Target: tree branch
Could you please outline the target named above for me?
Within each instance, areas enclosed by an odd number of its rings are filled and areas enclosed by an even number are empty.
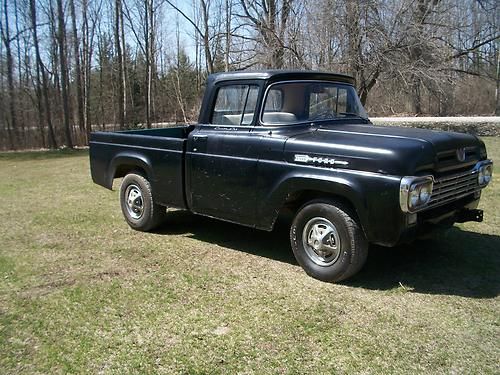
[[[498,39],[500,39],[500,34],[495,36],[487,39],[465,50],[460,51],[456,53],[449,58],[449,60],[463,56],[468,54],[476,50],[484,45],[485,45]]]
[[[192,25],[201,37],[203,38],[206,36],[205,35],[190,17],[188,16],[180,9],[169,0],[165,0],[166,4],[167,3],[175,10]]]

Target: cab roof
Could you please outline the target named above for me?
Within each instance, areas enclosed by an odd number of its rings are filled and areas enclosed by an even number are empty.
[[[354,77],[344,74],[319,71],[301,70],[259,70],[257,71],[238,71],[224,72],[212,74],[208,77],[208,82],[212,84],[226,81],[249,80],[262,80],[275,81],[298,80],[326,80],[354,84],[355,82]]]

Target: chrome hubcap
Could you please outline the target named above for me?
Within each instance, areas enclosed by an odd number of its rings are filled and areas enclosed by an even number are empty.
[[[126,190],[125,194],[126,200],[127,205],[126,205],[129,215],[134,219],[139,219],[142,217],[144,210],[143,199],[141,191],[139,187],[135,185],[129,185]]]
[[[321,266],[328,266],[336,262],[340,255],[341,245],[339,234],[335,226],[328,219],[317,217],[308,221],[304,227],[302,239],[303,239],[303,245],[306,253],[313,262]]]

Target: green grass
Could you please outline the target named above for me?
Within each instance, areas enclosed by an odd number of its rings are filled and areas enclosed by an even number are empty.
[[[485,211],[485,222],[462,224],[436,239],[393,249],[372,246],[367,265],[352,281],[336,285],[319,282],[307,276],[294,261],[284,228],[269,234],[176,211],[169,214],[168,222],[156,233],[139,233],[128,228],[121,215],[116,194],[91,183],[86,152],[0,154],[0,189],[2,220],[0,226],[0,373],[241,373],[248,374],[287,373],[499,373],[500,339],[500,213],[500,138],[485,139],[492,158],[498,160],[493,184],[484,192],[481,206]]]

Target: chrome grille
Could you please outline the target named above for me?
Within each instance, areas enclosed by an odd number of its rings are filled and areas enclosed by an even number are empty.
[[[466,172],[460,173],[439,178],[434,181],[433,189],[430,201],[427,208],[438,206],[457,200],[480,190],[477,178],[477,170],[473,169]]]

